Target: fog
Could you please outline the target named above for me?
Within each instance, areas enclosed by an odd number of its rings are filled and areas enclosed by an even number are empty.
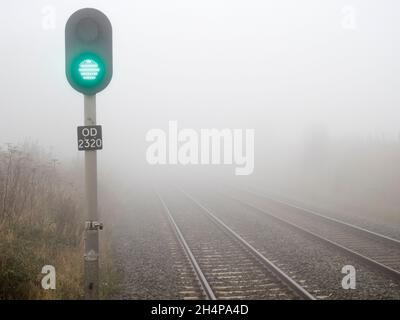
[[[344,178],[342,183],[356,190],[363,183],[363,190],[384,189],[384,196],[395,200],[396,184],[391,180],[398,175],[398,154],[400,86],[399,3],[395,1],[305,1],[217,0],[189,1],[185,0],[115,1],[27,1],[16,0],[1,3],[0,118],[0,143],[33,141],[48,149],[62,162],[84,159],[76,145],[76,126],[83,124],[83,97],[69,86],[64,71],[64,30],[66,21],[73,12],[82,7],[95,7],[107,14],[113,26],[114,76],[108,88],[97,95],[97,122],[103,126],[104,148],[99,154],[99,175],[125,185],[139,181],[155,181],[165,173],[171,182],[178,177],[187,180],[223,178],[253,183],[263,181],[271,186],[313,186],[318,190],[322,184],[328,192],[340,192],[339,176]],[[255,129],[255,161],[253,174],[246,177],[236,177],[232,165],[148,165],[145,152],[150,143],[145,139],[147,131],[154,128],[168,131],[168,121],[177,121],[179,128]],[[373,179],[359,180],[372,171]]]

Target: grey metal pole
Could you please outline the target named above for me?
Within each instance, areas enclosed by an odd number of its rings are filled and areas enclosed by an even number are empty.
[[[84,273],[85,299],[90,300],[99,299],[99,236],[98,232],[101,225],[98,221],[97,187],[97,150],[93,151],[85,151],[85,179],[86,201],[86,214],[87,220],[85,224],[85,236]],[[96,95],[84,95],[84,126],[96,125]]]

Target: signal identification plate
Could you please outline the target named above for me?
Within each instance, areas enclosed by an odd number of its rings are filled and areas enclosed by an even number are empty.
[[[102,137],[102,128],[99,124],[94,126],[79,126],[77,127],[78,139],[78,150],[81,151],[86,151],[101,150],[103,146]]]

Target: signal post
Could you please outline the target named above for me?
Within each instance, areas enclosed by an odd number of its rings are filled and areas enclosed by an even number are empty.
[[[104,227],[99,221],[97,191],[97,150],[102,149],[102,129],[96,122],[96,94],[106,88],[111,80],[113,71],[112,54],[112,26],[106,15],[96,9],[86,8],[77,11],[71,15],[67,22],[65,30],[65,44],[66,72],[67,80],[73,88],[84,95],[84,126],[78,126],[78,150],[85,152],[85,180],[86,202],[85,240],[84,269],[85,299],[99,299],[99,231]]]

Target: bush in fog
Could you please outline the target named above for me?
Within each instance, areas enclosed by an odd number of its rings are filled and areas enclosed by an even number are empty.
[[[0,299],[51,298],[75,298],[81,295],[80,282],[81,243],[83,228],[82,206],[80,196],[72,175],[59,165],[56,159],[52,159],[51,155],[33,145],[8,145],[0,149]],[[41,268],[48,263],[56,267],[58,288],[53,292],[45,292],[41,287]]]

